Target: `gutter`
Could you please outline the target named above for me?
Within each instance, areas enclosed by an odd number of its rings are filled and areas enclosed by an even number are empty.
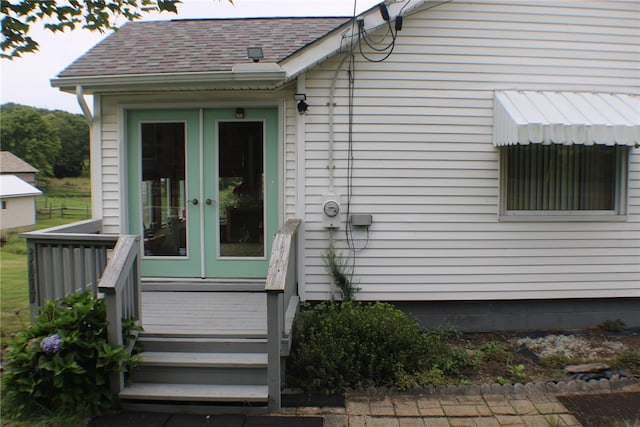
[[[211,83],[246,82],[258,82],[273,83],[283,81],[286,77],[286,72],[276,63],[258,63],[256,64],[235,64],[230,71],[169,73],[90,76],[62,77],[51,79],[51,86],[69,92],[77,92],[77,88],[81,87],[90,94],[100,88],[133,86],[164,85],[169,87],[178,84],[186,84],[193,85]]]

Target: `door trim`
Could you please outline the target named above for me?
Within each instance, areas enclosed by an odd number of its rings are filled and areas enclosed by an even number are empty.
[[[205,129],[204,133],[206,142],[208,138],[213,138],[213,146],[205,145],[205,160],[209,157],[208,150],[215,152],[219,151],[218,124],[228,122],[259,122],[263,124],[262,146],[263,150],[264,198],[263,215],[264,239],[263,238],[264,255],[257,257],[219,257],[220,250],[218,241],[212,242],[205,238],[205,244],[215,256],[208,258],[205,273],[209,272],[209,277],[226,277],[265,278],[271,253],[270,252],[274,235],[279,227],[282,213],[281,197],[283,180],[281,174],[283,160],[281,156],[282,150],[282,126],[279,120],[281,111],[277,106],[265,106],[253,107],[245,106],[245,119],[235,119],[235,109],[221,108],[205,109]],[[216,159],[216,165],[213,169],[204,168],[205,183],[211,179],[217,179],[219,172],[219,165]],[[219,233],[219,206],[216,206],[215,225]],[[221,274],[211,274],[214,268],[220,268]],[[219,186],[215,187],[215,198],[219,198]],[[213,219],[205,215],[204,221],[210,221]]]
[[[118,97],[122,100],[114,102],[117,110],[118,136],[117,173],[120,178],[127,177],[128,166],[127,143],[127,110],[152,110],[193,109],[199,110],[227,108],[235,108],[239,105],[249,108],[273,108],[277,110],[278,120],[278,213],[278,223],[283,225],[286,209],[285,205],[286,201],[285,187],[286,183],[285,175],[286,116],[287,106],[296,104],[288,104],[284,96],[273,99],[263,100],[255,98],[248,98],[236,101],[195,102],[191,101],[176,101],[160,104],[152,101],[144,102],[136,102],[126,101],[124,97]],[[118,232],[125,235],[129,229],[129,218],[126,179],[120,179],[118,213],[119,213]],[[97,176],[101,177],[104,171],[103,166],[103,156],[99,155],[101,168]],[[104,217],[104,203],[101,199],[101,209],[99,217]],[[97,192],[102,200],[103,184],[101,180],[100,185],[101,192]],[[97,151],[101,153],[103,142],[100,136],[100,146]],[[97,93],[94,97],[103,97]],[[297,141],[295,150],[299,149]],[[101,128],[105,128],[101,120]]]
[[[199,226],[201,238],[200,239],[200,278],[206,278],[206,263],[205,242],[203,237],[205,208],[203,203],[204,199],[204,145],[205,141],[204,136],[204,108],[200,108],[198,111],[199,123],[199,136],[198,140],[199,148],[199,169],[200,173],[199,180],[199,200],[202,202],[199,204],[200,214],[200,222]]]
[[[119,216],[118,227],[119,233],[127,233],[131,229],[130,218],[130,209],[127,178],[129,166],[128,143],[128,127],[129,115],[130,111],[148,110],[154,110],[158,112],[176,110],[189,110],[196,111],[199,116],[199,139],[204,139],[204,111],[208,109],[219,109],[236,108],[240,105],[245,108],[260,108],[271,109],[275,112],[277,128],[275,135],[277,147],[276,152],[277,169],[275,185],[277,189],[276,206],[274,215],[277,219],[277,223],[281,224],[286,214],[286,203],[290,196],[295,198],[296,194],[288,194],[286,190],[286,182],[287,161],[285,157],[287,140],[287,117],[286,110],[289,105],[283,96],[275,100],[244,99],[240,102],[231,101],[215,102],[200,102],[182,101],[167,103],[160,105],[152,101],[148,102],[126,102],[130,96],[119,96],[120,100],[124,102],[116,102],[119,140],[117,157],[118,161],[118,176],[123,178],[118,185],[120,194],[118,206]],[[143,276],[149,279],[184,280],[205,282],[214,280],[241,280],[245,277],[232,278],[216,277],[206,278],[206,264],[200,261],[200,277],[179,277],[167,278],[163,276]],[[200,180],[199,199],[203,200],[203,183],[204,177],[201,173]],[[200,150],[198,167],[201,171],[205,158]],[[200,238],[201,259],[204,255],[203,247],[205,242]],[[199,214],[202,221],[204,205],[200,204]],[[271,255],[268,250],[265,254],[267,262]],[[272,236],[265,232],[265,239],[272,239]],[[203,141],[199,141],[199,150],[203,149]]]

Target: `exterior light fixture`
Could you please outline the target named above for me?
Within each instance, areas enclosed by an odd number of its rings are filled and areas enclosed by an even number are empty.
[[[237,108],[236,111],[235,115],[236,119],[244,119],[245,113],[244,108]]]
[[[294,99],[297,103],[297,108],[298,112],[302,115],[306,113],[308,109],[308,104],[304,101],[306,101],[306,94],[300,94],[300,93],[294,95]]]
[[[264,58],[262,47],[256,46],[252,47],[248,47],[247,50],[247,54],[249,58],[253,60],[254,63],[256,63],[260,61],[260,60]]]

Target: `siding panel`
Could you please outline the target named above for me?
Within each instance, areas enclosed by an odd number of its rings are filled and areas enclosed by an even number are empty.
[[[565,4],[481,3],[449,2],[407,17],[393,54],[383,63],[369,63],[356,53],[352,161],[354,165],[351,212],[373,214],[373,223],[368,233],[355,231],[354,246],[367,248],[355,256],[355,276],[362,299],[403,300],[451,300],[541,298],[583,298],[640,296],[640,153],[635,148],[630,155],[628,221],[590,222],[498,222],[499,153],[492,143],[493,91],[505,89],[639,93],[640,87],[639,10],[635,2],[570,2]],[[306,117],[306,178],[305,289],[308,300],[329,298],[331,287],[320,257],[326,247],[330,232],[323,229],[320,211],[321,195],[328,190],[328,105],[331,80],[340,58],[331,58],[306,74],[307,96],[311,107]],[[346,195],[348,151],[348,105],[344,70],[336,83],[334,119],[335,192]],[[337,245],[347,257],[344,228],[332,233]]]

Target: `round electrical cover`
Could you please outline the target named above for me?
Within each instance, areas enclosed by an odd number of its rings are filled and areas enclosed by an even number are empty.
[[[328,200],[330,201],[325,202],[323,208],[324,213],[329,217],[334,217],[338,215],[339,211],[339,206],[337,202],[333,200]]]

